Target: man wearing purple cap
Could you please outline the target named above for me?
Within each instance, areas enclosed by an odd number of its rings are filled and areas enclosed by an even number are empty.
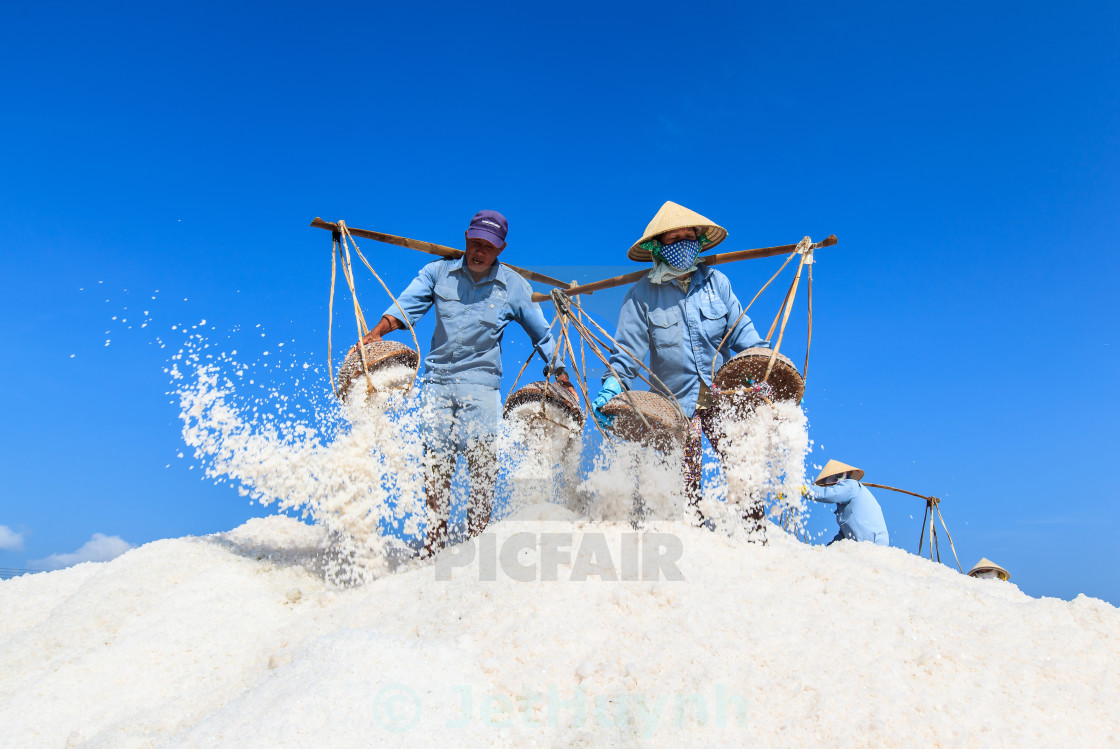
[[[397,300],[384,314],[378,324],[362,339],[367,343],[406,326],[399,318],[402,309],[413,326],[434,304],[436,324],[422,380],[421,403],[425,450],[425,478],[429,515],[427,551],[433,553],[446,544],[451,480],[460,454],[467,458],[470,481],[467,530],[472,536],[484,530],[490,518],[496,470],[494,436],[501,414],[499,387],[502,373],[501,344],[505,326],[514,321],[522,327],[545,362],[551,362],[555,345],[547,322],[538,304],[532,303],[530,283],[496,260],[506,245],[508,225],[504,215],[486,209],[474,215],[465,233],[466,251],[458,259],[440,259],[425,266]],[[553,372],[559,382],[571,387],[561,366]]]

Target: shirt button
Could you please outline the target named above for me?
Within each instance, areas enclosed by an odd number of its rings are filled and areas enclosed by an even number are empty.
[[[492,309],[496,306],[494,304],[490,304],[490,308]]]

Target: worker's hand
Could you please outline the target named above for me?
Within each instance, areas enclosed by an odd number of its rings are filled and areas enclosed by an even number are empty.
[[[369,331],[361,338],[360,343],[363,346],[367,345],[373,342],[381,339],[381,335],[375,329]],[[358,344],[354,344],[347,354],[352,354],[358,350]]]
[[[801,485],[799,488],[801,495],[806,497],[810,495],[810,488],[806,485]]]
[[[613,423],[614,417],[602,413],[600,409],[604,406],[614,397],[622,393],[622,387],[620,382],[614,376],[608,376],[604,381],[601,389],[592,403],[592,414],[598,424],[605,428],[610,428]]]
[[[377,325],[363,336],[360,342],[363,346],[382,339],[384,335],[397,328],[396,319],[388,316],[383,316]],[[357,350],[358,346],[356,343],[350,350],[350,354]]]

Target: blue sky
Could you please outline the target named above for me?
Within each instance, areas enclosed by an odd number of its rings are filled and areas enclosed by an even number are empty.
[[[939,495],[965,569],[984,555],[1004,565],[1028,594],[1070,597],[1081,591],[1120,604],[1120,531],[1115,484],[1118,358],[1113,297],[1120,216],[1120,9],[1112,3],[866,4],[380,4],[5,4],[1,10],[0,242],[3,252],[2,469],[0,567],[16,569],[115,535],[128,543],[228,529],[262,510],[187,468],[165,368],[175,337],[169,326],[206,320],[212,335],[250,359],[266,342],[283,341],[292,360],[324,361],[330,236],[306,226],[315,216],[455,246],[475,210],[495,207],[511,219],[507,261],[589,280],[629,269],[625,251],[664,199],[689,206],[728,227],[727,250],[839,236],[840,244],[817,255],[813,352],[806,401],[818,463],[831,456],[865,467],[867,479]],[[914,551],[920,530],[921,502],[880,492],[894,544]],[[424,262],[424,255],[363,243],[381,274],[400,290]],[[725,266],[740,297],[750,298],[781,260]],[[620,295],[599,294],[587,303],[612,328]],[[527,349],[521,332],[507,335],[507,372]],[[781,300],[776,291],[758,302],[764,326]],[[803,317],[795,319],[790,352],[804,346]],[[832,515],[820,507],[813,527],[830,528]]]

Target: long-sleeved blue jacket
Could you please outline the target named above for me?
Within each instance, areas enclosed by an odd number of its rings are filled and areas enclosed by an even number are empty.
[[[608,360],[626,386],[640,371],[639,363],[622,349],[628,349],[640,362],[649,354],[650,368],[678,400],[688,417],[693,416],[702,382],[711,385],[712,364],[716,350],[728,329],[740,315],[742,308],[726,276],[718,271],[701,265],[693,273],[686,292],[674,281],[654,285],[646,276],[633,285],[624,299],[615,336],[620,348]],[[732,355],[753,346],[766,345],[756,331],[749,317],[743,316],[723,347],[716,365],[717,370]]]
[[[525,279],[496,261],[484,279],[476,281],[460,259],[440,259],[425,266],[397,300],[413,325],[434,305],[436,322],[429,353],[425,360],[425,381],[442,384],[469,383],[499,388],[502,372],[501,343],[506,325],[514,321],[520,324],[546,363],[551,362],[555,345],[548,324],[538,304],[531,302],[531,287]],[[394,303],[383,313],[400,320],[403,313]]]
[[[858,541],[871,541],[879,545],[889,546],[889,537],[883,514],[880,506],[870,491],[859,482],[853,479],[843,479],[831,486],[823,487],[813,486],[809,487],[809,498],[819,502],[836,504],[835,512],[840,531],[833,540],[850,539]]]

